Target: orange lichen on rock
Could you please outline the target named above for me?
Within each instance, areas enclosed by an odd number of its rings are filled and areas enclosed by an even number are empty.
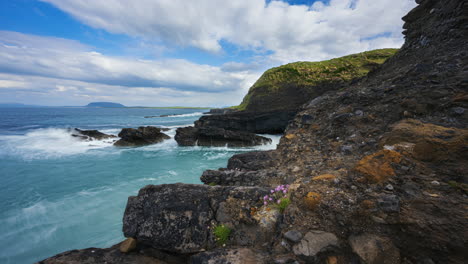
[[[365,157],[358,162],[354,168],[355,171],[359,173],[364,175],[368,181],[375,183],[380,183],[386,180],[391,176],[395,176],[395,172],[392,166],[392,163],[400,163],[402,158],[401,154],[395,151],[385,149],[372,154]]]
[[[294,134],[288,134],[284,136],[286,137],[285,138],[289,140],[293,139],[297,136]]]
[[[424,161],[433,161],[450,160],[458,158],[466,159],[467,154],[465,146],[468,145],[468,129],[462,129],[440,126],[428,123],[423,123],[417,120],[407,119],[395,124],[390,132],[385,135],[381,142],[381,146],[387,145],[391,146],[405,144],[409,144],[413,145],[410,154],[416,159]]]
[[[333,180],[337,177],[332,174],[321,174],[323,175],[316,176],[311,179],[314,181],[326,180],[325,181]]]
[[[308,193],[304,199],[304,203],[307,208],[311,210],[314,210],[319,204],[321,200],[321,195],[315,192],[308,192]]]

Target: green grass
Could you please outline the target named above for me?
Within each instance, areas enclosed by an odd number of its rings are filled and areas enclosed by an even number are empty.
[[[225,244],[227,242],[230,235],[232,231],[231,229],[223,224],[219,224],[221,225],[218,225],[214,228],[213,233],[215,237],[218,244],[221,245]]]
[[[325,82],[336,82],[349,81],[353,79],[365,76],[370,71],[386,61],[390,57],[396,53],[399,49],[380,49],[351,55],[325,61],[315,62],[296,62],[269,69],[264,73],[250,89],[248,93],[244,98],[241,104],[232,108],[239,110],[246,110],[252,97],[255,96],[260,96],[273,93],[282,87],[283,84],[293,83],[297,85],[304,85],[312,87]],[[264,88],[261,92],[257,92],[259,87]]]
[[[288,207],[291,202],[289,198],[281,198],[279,204],[276,204],[276,206],[280,212],[281,213],[283,213],[286,208]]]

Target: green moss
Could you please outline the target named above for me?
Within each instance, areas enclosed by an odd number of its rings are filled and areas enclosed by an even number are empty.
[[[279,204],[276,204],[276,206],[280,212],[281,213],[283,213],[286,208],[288,207],[291,202],[289,198],[281,198]]]
[[[353,79],[365,76],[370,71],[386,61],[390,57],[396,53],[399,49],[380,49],[346,56],[325,61],[315,62],[299,62],[291,63],[270,69],[265,72],[250,89],[240,105],[232,108],[239,110],[246,110],[252,97],[259,97],[271,94],[278,90],[285,84],[291,83],[297,85],[315,86],[325,82],[336,82],[349,81]]]
[[[216,186],[217,184],[213,182],[208,183],[209,186]]]
[[[450,181],[449,180],[448,185],[465,193],[466,194],[468,194],[468,184],[458,182],[454,181]]]
[[[222,224],[214,227],[213,232],[214,235],[218,244],[222,245],[226,243],[232,231],[230,228]]]

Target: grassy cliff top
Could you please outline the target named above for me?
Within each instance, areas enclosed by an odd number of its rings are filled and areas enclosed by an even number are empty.
[[[325,82],[334,82],[349,81],[353,79],[365,76],[370,71],[384,62],[398,51],[398,49],[380,49],[346,56],[325,61],[315,62],[295,62],[272,68],[265,72],[250,89],[248,93],[244,98],[242,103],[239,106],[233,107],[239,110],[245,110],[248,108],[250,101],[253,96],[260,96],[267,93],[274,93],[285,84],[292,84],[312,87]],[[261,92],[256,91],[261,89]]]

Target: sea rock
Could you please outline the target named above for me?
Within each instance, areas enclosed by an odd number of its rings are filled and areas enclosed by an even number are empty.
[[[83,130],[76,128],[75,128],[71,130],[73,138],[74,137],[76,137],[86,141],[99,140],[109,139],[112,138],[116,138],[116,136],[103,133],[97,130]]]
[[[368,264],[396,264],[400,263],[400,253],[398,249],[394,245],[390,239],[385,237],[380,237],[373,234],[361,234],[363,235],[353,236],[349,237],[349,242],[353,250],[361,259],[363,263]]]
[[[273,161],[272,160],[272,156],[274,155],[274,151],[256,151],[250,152],[245,153],[237,154],[231,157],[228,161],[227,168],[233,170],[233,169],[250,170],[257,170],[266,169],[272,166]]]
[[[213,235],[208,227],[217,220],[218,210],[223,210],[224,218],[218,220],[223,220],[232,225],[239,225],[232,228],[233,232],[232,237],[236,237],[236,233],[246,232],[252,234],[256,232],[247,232],[244,228],[255,230],[255,222],[250,215],[250,208],[261,202],[259,198],[268,193],[268,189],[255,187],[213,187],[204,185],[184,184],[148,185],[140,190],[138,196],[129,197],[123,220],[123,231],[125,236],[137,238],[138,242],[161,250],[178,253],[196,253],[215,246]],[[265,230],[257,229],[259,234]],[[227,203],[220,207],[221,202]],[[256,241],[249,241],[249,245]],[[230,208],[238,209],[227,210]]]
[[[175,139],[180,146],[218,146],[239,147],[243,147],[261,145],[271,143],[271,139],[253,134],[254,133],[240,131],[236,131],[213,127],[205,127],[201,128],[191,127],[187,127],[183,128],[177,128]]]
[[[338,247],[338,241],[337,237],[333,234],[328,232],[313,230],[315,231],[309,231],[302,239],[298,244],[294,245],[293,250],[294,254],[308,258],[317,256],[318,253],[322,252],[334,247]]]
[[[169,136],[161,132],[160,128],[149,126],[144,127],[140,127],[136,129],[132,128],[126,128],[122,129],[118,135],[121,139],[114,143],[115,146],[125,147],[130,146],[141,146],[153,144],[158,143],[170,138]]]
[[[123,253],[127,253],[135,249],[137,245],[137,243],[136,239],[132,238],[128,238],[122,242],[119,247],[120,251]]]

